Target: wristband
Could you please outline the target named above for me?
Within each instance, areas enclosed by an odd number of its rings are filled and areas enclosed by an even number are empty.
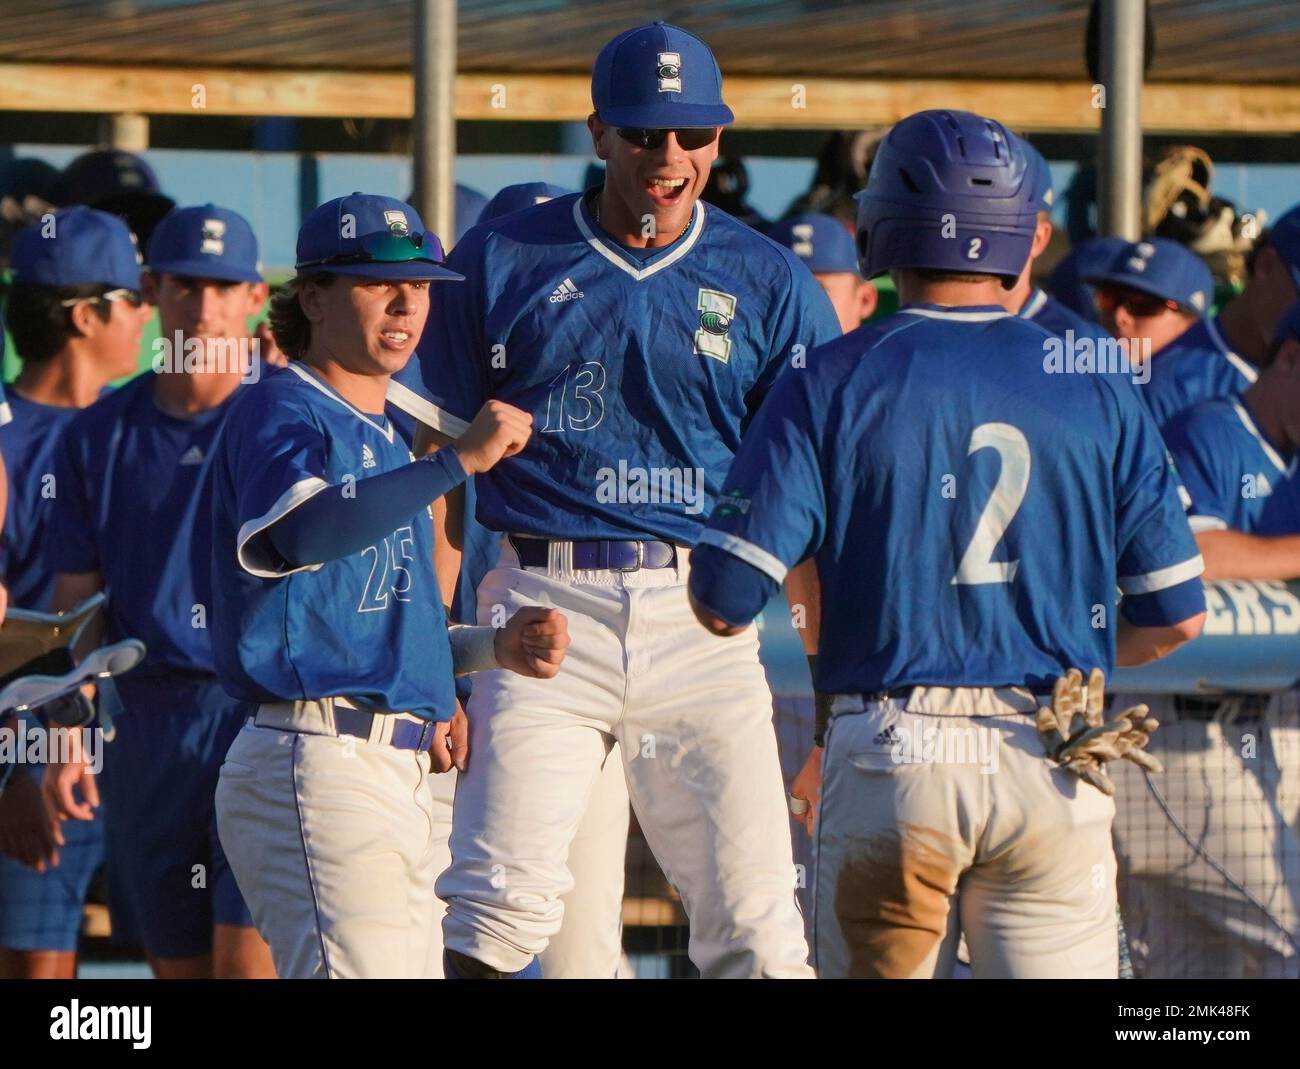
[[[824,747],[825,737],[829,724],[830,714],[831,696],[816,691],[814,682],[814,720],[813,743],[819,747]],[[818,659],[818,654],[806,654],[811,678],[815,678]]]
[[[501,667],[496,655],[495,642],[498,629],[490,626],[475,626],[454,624],[447,627],[452,654],[454,674],[458,676]]]

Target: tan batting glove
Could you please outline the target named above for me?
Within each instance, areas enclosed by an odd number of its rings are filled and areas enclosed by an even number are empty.
[[[1054,685],[1052,707],[1039,709],[1036,725],[1052,760],[1108,795],[1115,794],[1115,786],[1104,770],[1104,762],[1126,759],[1152,772],[1163,771],[1160,762],[1144,751],[1158,725],[1158,721],[1148,715],[1148,706],[1140,704],[1123,711],[1109,721],[1104,721],[1104,674],[1096,667],[1090,673],[1085,698],[1081,671],[1073,668]]]

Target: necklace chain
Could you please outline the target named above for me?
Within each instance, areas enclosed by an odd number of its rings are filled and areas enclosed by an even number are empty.
[[[594,221],[598,226],[600,223],[600,194],[598,193],[593,202],[594,213]],[[687,222],[675,236],[669,244],[671,244],[682,237],[689,226],[693,216],[693,209],[692,214],[688,218]]]

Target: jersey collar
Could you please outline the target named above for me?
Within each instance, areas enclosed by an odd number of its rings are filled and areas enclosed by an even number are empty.
[[[1038,288],[1033,288],[1030,296],[1018,313],[1019,317],[1032,320],[1043,308],[1047,302],[1048,296],[1046,292]]]
[[[641,281],[667,268],[684,257],[698,241],[703,231],[706,211],[704,201],[696,200],[686,235],[661,258],[642,266],[634,260],[611,238],[588,221],[585,206],[586,196],[579,196],[573,203],[573,217],[578,230],[594,251],[637,281]]]
[[[899,314],[917,315],[932,319],[962,322],[985,322],[1009,317],[1010,313],[1000,306],[982,306],[956,307],[936,305],[916,304],[899,309]]]
[[[1243,377],[1250,383],[1256,383],[1258,376],[1258,371],[1252,365],[1230,349],[1217,324],[1218,317],[1207,317],[1204,320],[1207,333],[1212,343]]]
[[[294,373],[301,379],[350,412],[357,418],[370,426],[383,435],[391,444],[394,440],[394,433],[391,423],[381,426],[370,417],[355,407],[309,369],[295,361],[289,363],[288,370]]]

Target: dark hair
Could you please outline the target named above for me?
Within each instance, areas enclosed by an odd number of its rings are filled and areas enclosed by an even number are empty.
[[[18,282],[10,285],[5,296],[5,320],[19,355],[25,362],[45,362],[56,356],[72,338],[81,335],[71,318],[72,308],[64,305],[62,301],[74,299],[91,299],[93,312],[105,323],[113,314],[109,302],[95,300],[111,288],[100,284],[92,284],[64,287],[54,287]]]
[[[983,283],[996,280],[1005,288],[1010,289],[1016,280],[988,273],[962,272],[936,269],[918,268],[914,271],[918,277],[926,282],[932,283],[949,282],[972,283]]]
[[[311,325],[302,309],[299,296],[306,282],[314,282],[323,287],[331,285],[337,276],[330,272],[303,277],[295,277],[277,289],[270,299],[268,320],[275,343],[290,359],[301,359],[309,348],[311,340]]]

